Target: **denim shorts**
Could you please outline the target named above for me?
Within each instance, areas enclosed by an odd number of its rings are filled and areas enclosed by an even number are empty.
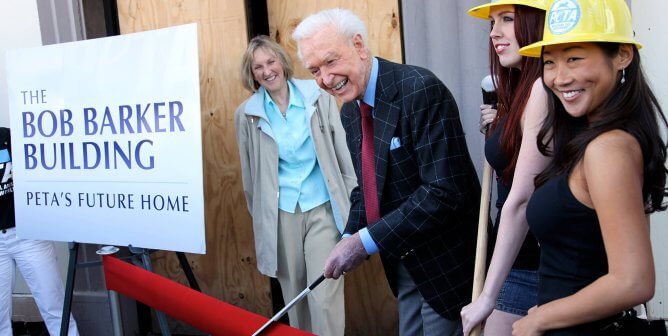
[[[537,303],[538,279],[538,272],[534,270],[522,270],[512,268],[501,289],[494,309],[516,315],[526,316],[529,309],[538,304]]]

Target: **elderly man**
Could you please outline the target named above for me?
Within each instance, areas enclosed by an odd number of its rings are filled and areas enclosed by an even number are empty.
[[[348,10],[330,9],[307,17],[295,30],[293,37],[297,42],[299,55],[304,65],[313,75],[321,88],[345,102],[341,116],[359,185],[351,194],[351,209],[343,240],[333,249],[325,264],[325,276],[335,279],[358,266],[371,254],[380,253],[388,281],[399,301],[401,335],[461,335],[460,308],[470,300],[476,227],[480,186],[468,152],[455,100],[441,81],[429,71],[418,67],[394,63],[372,56],[369,50],[366,29],[361,20]]]

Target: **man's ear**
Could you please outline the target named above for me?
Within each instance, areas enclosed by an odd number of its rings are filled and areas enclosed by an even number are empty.
[[[360,34],[355,34],[352,40],[353,46],[360,57],[363,60],[368,58],[369,54],[365,42]]]
[[[616,70],[621,70],[627,68],[633,59],[634,56],[633,47],[631,44],[620,44],[617,56],[615,58],[615,64],[617,68]]]

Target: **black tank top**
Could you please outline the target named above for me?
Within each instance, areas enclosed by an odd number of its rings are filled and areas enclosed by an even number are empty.
[[[497,178],[497,195],[496,208],[498,209],[494,227],[491,233],[490,241],[495,241],[498,233],[498,229],[500,221],[501,210],[509,194],[513,182],[507,183],[498,177],[503,175],[503,171],[509,164],[509,160],[501,148],[500,139],[503,128],[505,124],[505,118],[501,118],[496,127],[488,138],[485,143],[485,155],[487,160],[495,171]],[[529,230],[512,268],[527,270],[536,270],[539,264],[540,252],[537,241],[531,231]]]
[[[608,272],[608,264],[598,219],[595,211],[579,202],[572,193],[568,185],[568,176],[564,174],[552,178],[534,192],[527,206],[527,219],[531,230],[540,243],[541,255],[540,259],[538,301],[539,305],[574,294]],[[610,320],[607,319],[570,328],[546,333],[546,335],[601,335],[598,330]]]

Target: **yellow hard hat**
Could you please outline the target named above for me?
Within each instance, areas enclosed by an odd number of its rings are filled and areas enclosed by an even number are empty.
[[[485,4],[472,8],[468,12],[468,14],[474,17],[483,19],[488,20],[491,7],[503,5],[522,5],[532,7],[543,10],[547,9],[547,0],[493,0],[489,3]]]
[[[552,0],[545,21],[543,40],[521,48],[519,52],[522,56],[541,57],[542,47],[552,45],[579,42],[610,42],[635,44],[638,49],[643,46],[634,40],[631,16],[625,0]]]

